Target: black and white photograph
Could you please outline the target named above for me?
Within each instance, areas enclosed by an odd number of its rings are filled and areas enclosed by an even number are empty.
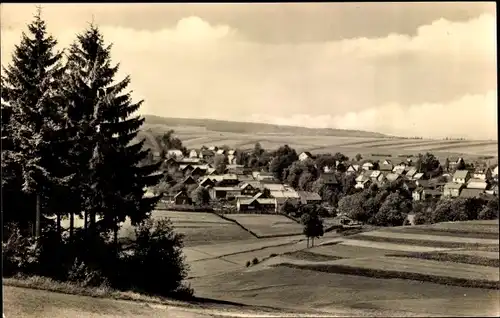
[[[0,4],[1,116],[2,313],[4,318],[85,318],[334,317],[499,317],[500,309],[497,57],[496,2],[367,2],[129,3],[4,3]]]

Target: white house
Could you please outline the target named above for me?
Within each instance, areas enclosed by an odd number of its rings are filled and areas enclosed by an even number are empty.
[[[198,152],[194,149],[192,149],[189,154],[189,158],[198,158]]]
[[[491,169],[490,169],[486,167],[480,167],[474,170],[473,177],[475,179],[487,180],[491,179],[492,175]]]
[[[453,178],[453,182],[456,183],[465,184],[470,178],[470,174],[468,170],[458,170],[454,173]]]
[[[467,188],[472,189],[480,189],[484,190],[486,189],[488,185],[486,181],[481,179],[475,178],[471,179],[470,179],[467,184]]]
[[[367,162],[363,164],[362,167],[363,170],[372,170],[374,165],[372,164],[374,163],[368,162]]]
[[[167,157],[172,158],[183,158],[183,154],[181,150],[173,149],[169,149],[171,150],[167,150]]]
[[[313,157],[311,153],[309,152],[303,152],[298,156],[300,157],[298,157],[300,161],[304,161],[308,159],[312,159]]]

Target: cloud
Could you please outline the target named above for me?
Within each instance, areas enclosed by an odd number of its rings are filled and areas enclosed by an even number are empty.
[[[265,122],[286,123],[311,126],[373,130],[399,135],[440,136],[444,134],[467,136],[471,138],[496,138],[496,124],[496,90],[496,17],[485,14],[466,22],[452,22],[442,19],[418,28],[415,36],[392,34],[379,38],[355,38],[332,42],[285,43],[260,43],[248,40],[242,30],[237,30],[227,25],[212,25],[197,16],[182,18],[174,27],[153,31],[106,25],[100,26],[106,42],[113,42],[112,59],[121,64],[120,75],[131,74],[135,98],[146,99],[140,112],[173,117],[217,118],[241,121],[251,121],[257,118]],[[13,46],[19,41],[21,30],[2,28],[2,66],[9,62]],[[52,29],[48,19],[48,29],[59,40],[61,48],[68,46],[82,29],[60,28]]]

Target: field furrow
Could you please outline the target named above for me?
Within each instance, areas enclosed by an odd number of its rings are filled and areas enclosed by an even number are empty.
[[[367,236],[385,238],[392,238],[414,240],[423,240],[441,242],[465,243],[474,244],[495,245],[499,245],[498,239],[484,239],[474,238],[446,236],[433,235],[423,234],[401,233],[390,232],[384,231],[373,231],[371,232],[366,232],[358,234],[360,236]]]

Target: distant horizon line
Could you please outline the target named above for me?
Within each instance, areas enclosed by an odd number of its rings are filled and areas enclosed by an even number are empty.
[[[388,138],[405,139],[416,139],[439,140],[448,140],[481,141],[498,141],[498,139],[474,139],[462,137],[426,137],[416,136],[408,137],[388,134],[383,132],[357,129],[346,129],[330,127],[312,127],[295,125],[291,125],[274,123],[270,123],[248,120],[230,120],[226,119],[205,117],[201,118],[172,116],[165,116],[158,115],[152,114],[144,113],[139,115],[143,117],[149,116],[168,119],[193,120],[203,120],[218,121],[238,123],[259,124],[264,125],[284,127],[297,128],[301,128],[315,130],[329,130],[352,131],[381,134]],[[377,137],[380,138],[385,138],[383,137]]]

